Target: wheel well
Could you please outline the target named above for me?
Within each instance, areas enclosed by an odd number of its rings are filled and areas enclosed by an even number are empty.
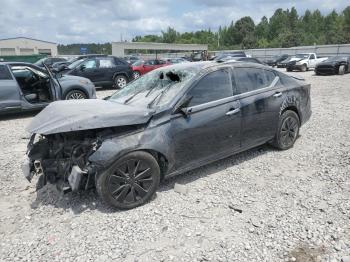
[[[284,109],[283,110],[281,113],[281,115],[286,111],[288,110],[293,111],[298,115],[299,121],[301,124],[301,118],[297,108],[294,106],[289,106]]]
[[[161,173],[161,180],[165,177],[168,167],[168,161],[166,157],[161,153],[157,151],[149,149],[145,150],[142,150],[150,154],[155,158],[159,165]]]
[[[67,94],[72,91],[77,90],[81,91],[82,92],[86,95],[87,98],[89,98],[89,96],[85,90],[83,88],[79,87],[73,87],[71,88],[65,92],[62,98],[65,99]]]
[[[121,75],[125,77],[126,77],[127,81],[129,81],[128,76],[127,77],[126,73],[122,72],[117,72],[119,73],[115,73],[113,77],[113,81],[118,75]]]

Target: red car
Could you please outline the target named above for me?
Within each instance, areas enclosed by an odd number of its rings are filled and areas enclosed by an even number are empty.
[[[158,68],[161,67],[168,65],[168,64],[166,61],[157,59],[153,59],[151,60],[142,61],[142,60],[136,62],[132,64],[132,67],[134,79],[135,79],[146,73]]]

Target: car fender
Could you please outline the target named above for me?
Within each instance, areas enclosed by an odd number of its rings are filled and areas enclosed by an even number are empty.
[[[167,124],[154,128],[149,128],[143,129],[124,135],[109,138],[104,140],[101,144],[99,148],[89,157],[89,161],[97,166],[102,172],[112,165],[116,160],[130,152],[142,150],[145,151],[151,151],[159,153],[165,157],[169,164],[169,166],[173,166],[174,158],[172,153],[172,149],[171,142],[166,134],[167,130],[168,124]]]
[[[120,70],[122,71],[115,72],[113,75],[112,79],[114,80],[117,75],[124,75],[128,80],[129,82],[130,78],[128,74],[125,70]]]

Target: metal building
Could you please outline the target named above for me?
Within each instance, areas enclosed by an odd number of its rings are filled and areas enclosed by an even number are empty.
[[[183,44],[163,43],[141,42],[112,42],[112,55],[117,56],[123,57],[125,54],[125,50],[144,50],[167,51],[177,51],[181,52],[196,51],[205,51],[205,53],[208,49],[208,45],[204,44]]]
[[[45,55],[57,56],[57,43],[40,40],[24,37],[18,37],[14,38],[0,39],[0,56],[7,56],[24,55],[46,54]]]

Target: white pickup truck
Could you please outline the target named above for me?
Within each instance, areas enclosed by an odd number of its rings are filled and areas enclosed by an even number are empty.
[[[305,72],[309,69],[314,69],[318,63],[328,59],[328,57],[319,57],[314,53],[300,53],[291,58],[286,67],[286,70],[289,71],[297,70]]]

